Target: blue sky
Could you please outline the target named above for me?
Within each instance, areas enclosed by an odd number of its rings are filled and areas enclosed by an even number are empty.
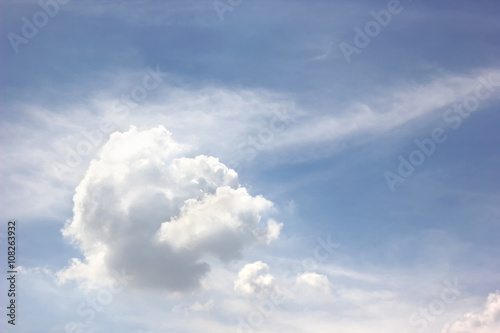
[[[2,220],[17,219],[19,280],[18,321],[15,327],[1,322],[6,332],[277,332],[497,332],[500,324],[499,272],[500,162],[498,127],[500,99],[500,4],[495,1],[209,1],[23,1],[1,2],[2,67],[1,146]],[[116,270],[132,277],[116,291]],[[345,44],[358,50],[345,56]],[[328,238],[336,245],[324,250]],[[273,295],[280,295],[283,300],[273,303]],[[93,309],[84,302],[97,300]],[[228,9],[219,16],[216,7]],[[78,330],[72,323],[84,323]]]

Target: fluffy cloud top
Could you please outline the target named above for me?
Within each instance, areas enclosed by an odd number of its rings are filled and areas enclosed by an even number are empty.
[[[234,288],[237,293],[243,296],[250,297],[266,296],[275,289],[274,282],[274,277],[270,274],[264,273],[269,270],[269,266],[261,261],[258,261],[253,263],[247,264],[239,271],[238,276],[234,283]]]
[[[441,333],[496,333],[500,331],[500,293],[498,290],[495,294],[491,294],[488,296],[484,311],[482,312],[471,312],[464,315],[464,318],[457,321],[451,324],[447,324],[443,329]]]
[[[187,291],[199,287],[201,278],[211,269],[206,260],[210,256],[225,261],[240,258],[243,248],[259,242],[266,243],[277,238],[282,225],[271,219],[263,222],[261,217],[269,212],[273,204],[261,196],[252,196],[238,184],[237,174],[213,157],[204,156],[186,157],[190,148],[173,140],[170,132],[162,126],[141,132],[132,126],[127,132],[112,134],[96,159],[92,161],[84,178],[77,188],[74,198],[73,218],[69,220],[62,231],[63,235],[79,247],[84,254],[85,260],[74,259],[69,267],[57,273],[61,281],[76,280],[92,285],[98,281],[110,282],[113,271],[124,271],[135,277],[132,283],[137,287],[158,288],[174,291]]]

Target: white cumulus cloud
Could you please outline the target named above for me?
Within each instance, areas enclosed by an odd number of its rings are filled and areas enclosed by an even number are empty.
[[[282,224],[264,216],[271,212],[273,204],[261,196],[251,196],[246,189],[239,185],[237,173],[223,164],[216,158],[202,155],[189,158],[190,147],[176,142],[165,128],[161,126],[150,130],[140,131],[134,127],[124,133],[114,132],[96,159],[92,161],[74,196],[73,216],[62,230],[64,236],[80,248],[84,255],[84,260],[73,259],[70,266],[58,273],[59,281],[76,280],[88,285],[112,280],[113,272],[124,272],[133,277],[132,286],[147,288],[157,288],[173,291],[186,291],[193,290],[200,286],[200,281],[211,268],[206,259],[213,257],[225,261],[240,258],[244,248],[256,243],[266,243],[278,237]]]
[[[480,312],[474,312],[466,313],[462,319],[458,320],[453,323],[449,323],[443,328],[442,333],[498,333],[500,330],[500,292],[498,292],[489,294],[486,303],[484,311]]]
[[[266,296],[275,290],[274,277],[270,274],[265,274],[269,270],[269,266],[261,261],[257,261],[253,263],[247,264],[239,271],[238,276],[234,283],[234,288],[237,293],[243,296],[250,297],[257,297]]]

